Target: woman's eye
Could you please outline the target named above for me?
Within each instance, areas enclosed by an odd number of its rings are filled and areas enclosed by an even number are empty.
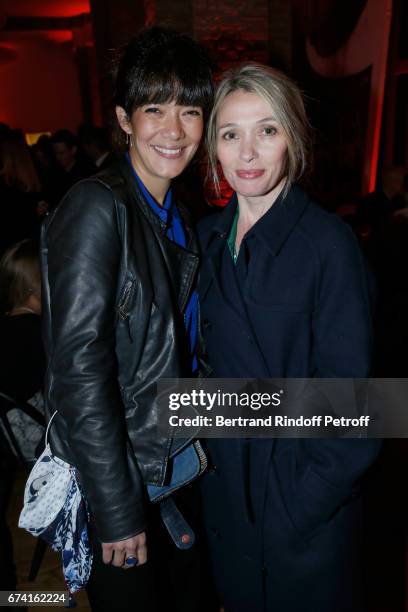
[[[200,117],[202,114],[200,110],[194,109],[189,109],[186,114],[193,116],[195,116]]]
[[[157,107],[148,107],[144,109],[145,114],[146,113],[160,113],[160,109]]]
[[[263,128],[263,133],[268,136],[274,135],[277,134],[277,130],[275,127],[271,126],[267,126]]]
[[[227,132],[222,135],[222,139],[227,140],[234,140],[236,138],[236,134],[233,132]]]

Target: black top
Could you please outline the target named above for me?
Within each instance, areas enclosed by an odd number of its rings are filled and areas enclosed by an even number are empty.
[[[0,390],[16,399],[27,401],[42,388],[45,369],[45,358],[42,346],[41,335],[41,321],[39,316],[29,313],[16,316],[0,316]]]
[[[41,198],[41,194],[24,192],[14,187],[7,186],[0,178],[0,200],[1,212],[0,247],[0,256],[10,247],[17,242],[29,238],[35,239],[39,238],[41,220],[36,213],[36,209],[38,202]]]

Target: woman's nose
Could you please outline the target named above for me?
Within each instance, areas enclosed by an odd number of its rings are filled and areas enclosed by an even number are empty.
[[[241,144],[240,151],[240,157],[243,161],[248,162],[252,161],[254,159],[258,156],[257,153],[256,148],[253,143],[251,139],[244,139]]]
[[[169,114],[166,118],[162,129],[163,135],[174,140],[178,140],[184,137],[184,131],[182,121],[178,115]]]

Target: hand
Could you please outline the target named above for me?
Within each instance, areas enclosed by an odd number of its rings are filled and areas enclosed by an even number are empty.
[[[112,563],[113,566],[125,569],[129,569],[135,565],[127,565],[125,562],[128,557],[136,557],[138,561],[137,566],[146,563],[147,559],[146,534],[143,532],[136,536],[116,542],[110,543],[102,543],[103,562],[106,564]]]

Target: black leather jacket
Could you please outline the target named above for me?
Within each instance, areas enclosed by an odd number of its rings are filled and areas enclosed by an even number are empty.
[[[159,378],[185,377],[191,375],[190,359],[182,315],[194,286],[198,267],[197,244],[183,209],[178,207],[185,222],[188,248],[184,249],[166,238],[162,224],[142,196],[127,161],[125,157],[98,175],[76,184],[43,226],[41,254],[43,277],[44,340],[49,363],[46,378],[46,404],[48,417],[58,410],[49,433],[53,453],[78,468],[85,494],[90,504],[100,539],[105,542],[121,540],[140,533],[146,526],[145,484],[163,485],[173,441],[156,433],[157,407],[155,401],[155,386]],[[199,358],[201,367],[207,368]]]

